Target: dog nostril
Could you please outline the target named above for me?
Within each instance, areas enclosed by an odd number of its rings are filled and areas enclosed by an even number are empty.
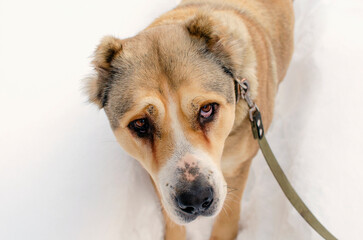
[[[202,205],[202,208],[206,210],[207,209],[209,208],[213,201],[213,197],[212,199],[209,198],[205,199],[205,200]]]
[[[190,214],[194,214],[196,209],[193,206],[185,205],[186,203],[183,203],[183,201],[185,202],[185,200],[183,196],[178,196],[180,197],[176,197],[175,199],[177,203],[179,208],[183,211]]]
[[[184,207],[186,208],[182,208],[180,209],[187,213],[194,214],[195,212],[195,208],[193,207]]]

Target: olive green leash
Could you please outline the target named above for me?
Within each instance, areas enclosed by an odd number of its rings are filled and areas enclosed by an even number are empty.
[[[249,117],[251,122],[253,135],[255,139],[257,139],[261,150],[264,156],[266,161],[282,190],[290,202],[299,213],[312,228],[326,240],[336,240],[337,238],[332,235],[317,219],[304,203],[292,186],[278,163],[264,135],[264,130],[261,117],[261,113],[256,105],[251,99],[249,93],[249,85],[247,79],[235,79],[239,86],[239,91],[241,95],[242,99],[246,101],[249,107]]]

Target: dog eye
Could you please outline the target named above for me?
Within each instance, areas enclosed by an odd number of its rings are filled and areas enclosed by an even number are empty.
[[[214,115],[217,107],[219,105],[216,103],[210,103],[205,105],[200,108],[199,117],[200,123],[204,124],[213,120]]]
[[[129,123],[129,128],[133,131],[139,136],[137,137],[146,137],[150,132],[150,126],[149,122],[147,118],[142,118],[133,121]]]
[[[212,104],[206,104],[208,105],[204,105],[200,110],[200,116],[203,118],[207,118],[211,116],[213,112],[213,109]]]

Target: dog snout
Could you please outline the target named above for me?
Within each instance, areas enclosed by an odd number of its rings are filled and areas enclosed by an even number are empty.
[[[214,195],[213,188],[211,187],[201,187],[197,187],[192,189],[186,190],[180,193],[176,196],[176,202],[179,209],[185,213],[195,215],[199,215],[205,212],[212,204],[214,199]]]

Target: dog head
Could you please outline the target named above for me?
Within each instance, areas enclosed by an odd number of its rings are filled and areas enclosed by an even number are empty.
[[[112,37],[105,37],[96,50],[93,63],[96,71],[95,75],[88,80],[88,91],[90,100],[105,110],[115,135],[120,145],[144,167],[151,176],[159,193],[164,208],[172,220],[179,224],[185,224],[201,216],[214,216],[221,210],[226,194],[227,187],[220,166],[224,143],[232,128],[235,116],[235,94],[232,73],[242,68],[243,43],[236,41],[232,33],[228,33],[205,15],[198,15],[187,22],[153,27],[145,30],[133,38],[122,40]]]

